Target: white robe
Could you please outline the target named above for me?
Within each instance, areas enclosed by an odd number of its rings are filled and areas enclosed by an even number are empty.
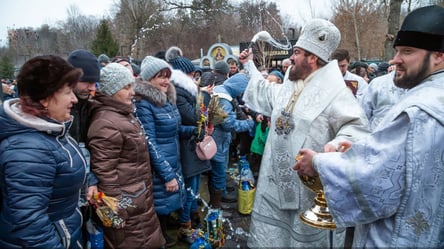
[[[429,77],[421,84],[411,89],[401,98],[400,102],[392,107],[371,135],[357,142],[346,153],[321,153],[314,156],[313,164],[319,173],[324,189],[328,205],[338,226],[356,226],[353,248],[444,248],[444,70]]]
[[[301,148],[306,147],[319,151],[323,151],[323,146],[329,142],[336,146],[339,141],[346,140],[354,141],[355,138],[366,136],[369,131],[367,118],[351,92],[346,86],[336,61],[331,62],[311,75],[304,81],[298,81],[298,85],[305,85],[292,113],[292,119],[295,125],[294,130],[286,136],[276,134],[276,120],[286,106],[296,87],[296,83],[289,80],[287,75],[283,84],[269,84],[256,69],[252,61],[248,61],[244,66],[250,75],[250,80],[244,95],[244,100],[249,107],[258,112],[271,117],[271,125],[262,160],[251,221],[250,228],[251,236],[248,241],[248,246],[254,248],[265,247],[269,248],[274,247],[288,248],[293,247],[313,247],[324,248],[329,245],[328,231],[311,227],[302,223],[299,218],[299,214],[308,209],[313,204],[314,193],[302,185],[298,176],[291,168],[295,163],[294,159]],[[335,237],[335,246],[342,246],[344,232]]]
[[[393,81],[395,71],[392,71],[391,73],[380,76],[372,80],[363,96],[357,100],[364,110],[370,123],[372,130],[377,126],[387,112],[394,104],[398,103],[400,98],[407,92],[407,89],[400,88],[395,85]]]

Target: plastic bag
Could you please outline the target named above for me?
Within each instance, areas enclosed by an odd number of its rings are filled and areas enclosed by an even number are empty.
[[[238,212],[242,214],[251,214],[253,207],[254,200],[256,189],[257,188],[252,188],[249,190],[243,190],[242,187],[239,187],[238,194]]]
[[[95,223],[91,218],[87,220],[86,227],[88,233],[87,244],[87,248],[90,249],[103,249],[104,247],[103,232],[103,228]]]

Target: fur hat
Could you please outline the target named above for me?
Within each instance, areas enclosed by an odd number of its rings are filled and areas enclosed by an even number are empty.
[[[444,7],[436,5],[419,8],[409,13],[403,22],[395,40],[394,46],[408,46],[433,51],[444,52]]]
[[[79,49],[71,52],[68,57],[67,61],[72,65],[77,68],[82,69],[83,75],[80,80],[82,82],[98,82],[100,78],[100,65],[95,55],[88,51],[83,49]]]
[[[313,19],[304,26],[298,39],[294,47],[297,47],[307,51],[319,57],[322,61],[327,62],[332,52],[336,50],[340,42],[341,37],[340,32],[334,24],[326,20],[320,19]]]
[[[81,69],[76,68],[61,57],[52,55],[45,55],[43,56],[36,56],[27,61],[21,68],[17,78],[17,85],[19,94],[21,98],[24,96],[28,96],[32,101],[37,102],[50,96],[63,87],[67,82],[70,87],[76,84],[80,78],[81,74]]]
[[[127,85],[135,82],[135,79],[132,74],[127,68],[122,65],[118,63],[111,63],[101,69],[99,91],[109,96],[113,95],[119,91]]]
[[[177,57],[173,59],[170,62],[173,68],[176,69],[180,70],[187,74],[196,71],[196,69],[193,63],[188,58],[184,57]]]
[[[142,62],[141,65],[140,69],[141,71],[139,76],[140,76],[142,80],[144,80],[148,81],[154,77],[157,73],[163,69],[167,69],[166,68],[171,70],[170,67],[167,62],[161,59],[151,56],[146,56]]]
[[[214,67],[214,71],[219,73],[222,74],[228,74],[230,70],[229,67],[228,63],[224,61],[217,61],[219,62],[215,63]]]

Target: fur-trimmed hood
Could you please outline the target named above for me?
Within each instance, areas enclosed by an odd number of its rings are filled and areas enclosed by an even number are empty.
[[[171,104],[176,105],[176,91],[174,86],[170,81],[168,89],[166,94],[162,92],[154,86],[148,81],[143,81],[139,78],[137,78],[136,81],[135,85],[134,90],[136,94],[136,99],[144,98],[146,99],[157,106],[164,106],[168,100]]]
[[[173,69],[172,72],[171,79],[171,83],[186,90],[187,91],[193,96],[197,96],[198,92],[198,87],[194,80],[190,78],[190,77],[180,70]]]

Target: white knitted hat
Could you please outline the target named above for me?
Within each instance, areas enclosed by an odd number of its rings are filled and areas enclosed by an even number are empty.
[[[99,91],[109,96],[113,95],[119,91],[127,85],[135,82],[135,78],[129,69],[118,63],[110,63],[101,69],[100,76],[99,87]]]
[[[298,39],[294,47],[297,47],[312,53],[318,57],[325,62],[328,62],[330,56],[332,52],[336,50],[340,42],[341,37],[340,32],[334,24],[326,20],[322,19],[311,19],[303,28],[301,34]]]

